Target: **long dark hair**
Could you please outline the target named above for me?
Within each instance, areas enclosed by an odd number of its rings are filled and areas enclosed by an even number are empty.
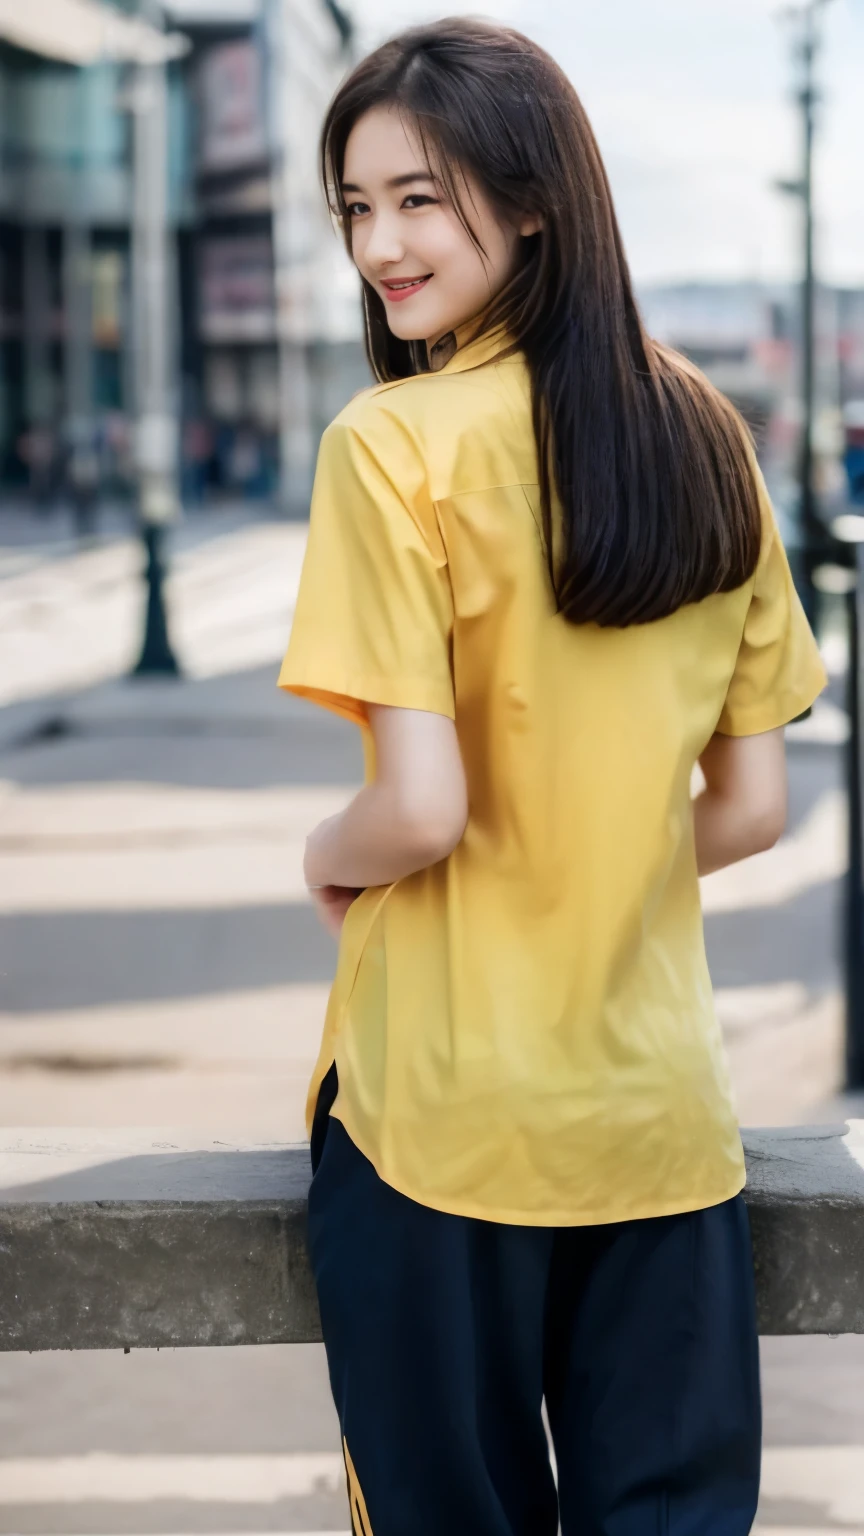
[[[571,621],[622,627],[663,618],[685,604],[740,586],[755,570],[760,546],[760,512],[744,425],[728,401],[684,358],[649,338],[639,316],[604,167],[582,104],[563,72],[543,50],[516,31],[459,17],[411,29],[383,45],[359,64],[337,92],[324,123],[321,145],[322,178],[350,248],[350,228],[341,189],[346,142],[355,122],[372,107],[394,105],[414,128],[433,168],[473,238],[459,195],[460,168],[475,176],[502,220],[541,215],[542,231],[523,240],[523,264],[483,317],[483,329],[503,325],[528,360],[546,557],[557,608]],[[417,348],[390,333],[380,296],[364,281],[367,352],[379,380],[404,378],[418,370]]]

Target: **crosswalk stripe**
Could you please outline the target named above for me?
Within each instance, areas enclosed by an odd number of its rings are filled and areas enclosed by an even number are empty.
[[[168,1498],[210,1503],[229,1502],[265,1505],[283,1499],[339,1494],[345,1490],[345,1469],[340,1453],[315,1452],[280,1454],[171,1455],[129,1455],[104,1452],[93,1452],[79,1456],[1,1458],[0,1463],[0,1505],[64,1504],[90,1502],[140,1503]]]
[[[266,791],[210,791],[110,784],[65,788],[61,791],[0,786],[0,911],[8,914],[116,910],[132,911],[229,908],[308,901],[302,861],[306,835],[319,821],[340,811],[352,797],[352,788],[305,785]]]
[[[272,1503],[278,1500],[344,1493],[345,1468],[340,1452],[133,1455],[96,1451],[77,1456],[0,1458],[0,1504],[57,1504],[104,1501],[131,1503],[173,1498],[202,1502]],[[844,1536],[864,1531],[864,1446],[766,1447],[763,1456],[762,1501],[788,1500],[824,1507],[825,1519],[843,1527]],[[785,1536],[786,1528],[765,1524],[758,1527],[768,1536]],[[796,1536],[803,1536],[804,1527],[795,1527]]]
[[[764,1525],[757,1520],[753,1528],[753,1536],[864,1536],[864,1527],[853,1527],[845,1526],[838,1530],[836,1526],[813,1527],[795,1526],[784,1527]],[[271,1530],[264,1532],[202,1532],[162,1533],[162,1536],[353,1536],[349,1530],[304,1532],[292,1530]],[[103,1531],[99,1536],[107,1536]]]
[[[839,1527],[835,1525],[818,1527],[791,1526],[785,1527],[765,1525],[757,1521],[753,1528],[753,1536],[864,1536],[864,1527],[843,1526]]]
[[[816,1510],[848,1536],[849,1529],[864,1526],[864,1448],[860,1445],[834,1446],[770,1447],[763,1452],[761,1495],[763,1502],[771,1500],[800,1503],[808,1507],[806,1513]]]

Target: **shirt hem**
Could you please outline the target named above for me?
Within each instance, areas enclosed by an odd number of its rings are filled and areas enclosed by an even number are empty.
[[[827,685],[827,674],[823,673],[818,681],[794,694],[787,695],[783,703],[771,708],[764,706],[734,709],[731,714],[728,719],[725,712],[721,715],[716,728],[718,733],[735,737],[759,734],[788,725],[817,701]]]
[[[740,1175],[722,1192],[701,1193],[691,1198],[650,1204],[650,1209],[643,1208],[611,1209],[604,1214],[575,1212],[571,1209],[515,1210],[484,1205],[442,1197],[426,1191],[421,1195],[406,1183],[383,1174],[378,1160],[351,1123],[339,1095],[331,1111],[331,1117],[340,1121],[354,1145],[372,1166],[379,1178],[390,1187],[415,1203],[445,1214],[504,1225],[547,1227],[574,1227],[611,1225],[633,1220],[642,1220],[684,1214],[721,1205],[741,1193],[746,1183],[746,1175]]]
[[[278,687],[321,706],[357,724],[367,723],[367,705],[378,705],[432,712],[455,720],[455,708],[452,697],[446,691],[423,680],[397,680],[335,674],[324,679],[319,675],[313,677],[300,671],[288,670],[283,666],[278,679]]]

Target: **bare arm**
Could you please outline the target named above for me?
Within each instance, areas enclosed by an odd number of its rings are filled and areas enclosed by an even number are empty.
[[[444,859],[462,839],[468,812],[465,776],[454,722],[445,716],[422,711],[381,706],[368,707],[376,754],[376,780],[361,790],[344,811],[320,824],[308,839],[303,871],[310,886],[364,887],[388,884]]]
[[[693,808],[698,874],[705,875],[773,846],[784,830],[787,804],[787,782],[783,728],[756,735],[737,737],[714,734],[699,760],[705,780],[705,790],[695,799]]]

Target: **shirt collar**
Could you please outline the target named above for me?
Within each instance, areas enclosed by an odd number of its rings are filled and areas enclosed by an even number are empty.
[[[467,322],[441,339],[435,346],[443,351],[451,351],[448,359],[435,372],[454,373],[482,366],[513,346],[513,342],[503,325],[476,336],[477,319]]]

